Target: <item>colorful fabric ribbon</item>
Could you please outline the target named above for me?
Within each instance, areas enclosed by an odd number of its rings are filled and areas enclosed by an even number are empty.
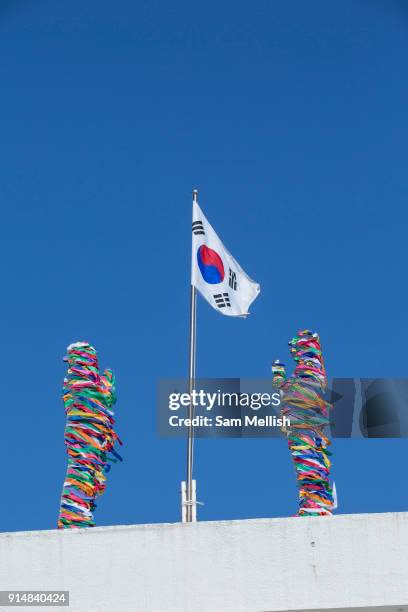
[[[63,398],[67,419],[65,431],[65,441],[68,457],[68,466],[61,499],[58,528],[94,527],[93,513],[96,507],[95,499],[104,492],[106,485],[106,473],[110,470],[110,463],[123,460],[114,449],[115,441],[122,443],[113,429],[114,423],[112,407],[116,403],[115,379],[111,370],[107,369],[100,375],[96,350],[87,342],[78,342],[70,345],[67,349],[68,372],[63,384]]]
[[[323,432],[329,422],[328,416],[331,405],[322,398],[327,384],[327,380],[318,333],[303,329],[289,343],[290,351],[296,363],[295,372],[287,379],[284,365],[277,360],[272,364],[273,384],[281,390],[281,416],[286,416],[290,421],[290,425],[284,430],[288,439],[288,444],[296,470],[299,492],[299,516],[318,516],[331,515],[333,507],[333,491],[329,481],[331,463],[329,459],[330,453],[327,449],[331,442]]]

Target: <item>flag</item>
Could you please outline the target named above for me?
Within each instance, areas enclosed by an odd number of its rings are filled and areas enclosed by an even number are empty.
[[[192,259],[191,282],[212,307],[227,316],[240,316],[245,317],[249,315],[248,308],[260,292],[260,286],[249,277],[227,250],[204,215],[196,201],[193,201],[192,241]]]

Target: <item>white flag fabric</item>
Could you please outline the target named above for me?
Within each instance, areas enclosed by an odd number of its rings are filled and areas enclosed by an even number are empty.
[[[227,250],[217,235],[201,210],[198,203],[194,201],[193,206],[192,241],[192,259],[191,282],[212,307],[224,315],[245,317],[249,315],[248,308],[260,292],[260,286],[249,277]]]

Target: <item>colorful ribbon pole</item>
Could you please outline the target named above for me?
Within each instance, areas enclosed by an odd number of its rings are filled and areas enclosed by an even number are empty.
[[[304,329],[289,342],[290,351],[296,363],[295,370],[292,376],[287,379],[284,365],[277,360],[272,364],[273,385],[279,388],[281,393],[281,417],[286,416],[290,423],[284,430],[295,467],[299,491],[299,503],[298,516],[326,516],[332,514],[333,504],[333,491],[329,481],[330,465],[328,448],[330,441],[324,432],[329,422],[328,416],[331,405],[322,398],[327,385],[327,378],[318,334]]]
[[[86,342],[78,342],[68,346],[67,351],[68,372],[63,384],[63,398],[66,415],[65,441],[68,457],[68,465],[62,493],[58,523],[58,529],[88,527],[94,526],[93,513],[96,507],[95,499],[104,492],[106,485],[106,474],[109,470],[111,463],[122,459],[113,448],[116,441],[122,444],[113,428],[114,424],[112,406],[116,403],[115,380],[112,370],[106,369],[102,376],[99,371],[97,354],[94,348]]]

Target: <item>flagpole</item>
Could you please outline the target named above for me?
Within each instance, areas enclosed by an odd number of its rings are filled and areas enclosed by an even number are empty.
[[[190,426],[188,427],[187,450],[186,496],[185,504],[186,504],[185,512],[186,522],[195,522],[196,518],[195,496],[193,490],[193,462],[194,440],[194,428],[191,424],[194,414],[194,407],[191,398],[195,383],[196,346],[196,287],[191,283],[190,296],[190,330],[189,353],[189,385],[190,403],[188,409],[188,417],[190,420]],[[198,202],[198,189],[193,190],[193,203]]]

